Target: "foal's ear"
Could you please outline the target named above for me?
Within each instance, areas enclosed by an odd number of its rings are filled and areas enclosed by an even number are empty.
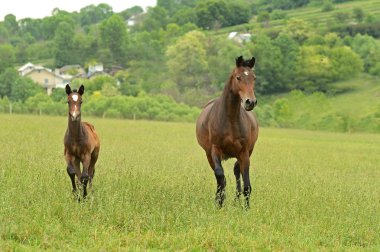
[[[66,94],[69,95],[72,93],[71,86],[70,88],[69,84],[66,84],[65,91],[66,89]]]
[[[248,67],[252,69],[254,67],[255,63],[255,59],[253,56],[252,59],[248,60],[247,59],[247,63],[246,61]]]
[[[84,92],[84,87],[85,86],[81,85],[78,91],[78,93],[82,96]]]
[[[238,56],[240,57],[236,58],[236,67],[240,67],[243,66],[244,62],[243,56]]]

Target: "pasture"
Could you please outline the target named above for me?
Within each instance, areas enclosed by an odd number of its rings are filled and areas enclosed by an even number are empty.
[[[261,128],[258,141],[251,159],[251,182],[252,186],[251,207],[247,212],[234,203],[235,185],[232,159],[223,163],[227,181],[225,206],[219,210],[214,205],[216,182],[203,151],[195,140],[195,123],[173,123],[86,118],[84,111],[83,120],[93,123],[100,137],[101,147],[92,189],[89,193],[87,201],[79,203],[72,198],[71,185],[63,155],[63,135],[67,126],[67,117],[55,117],[0,114],[0,250],[88,250],[92,251],[141,250],[212,250],[222,251],[281,250],[380,250],[380,135],[366,134],[347,134],[278,129]]]

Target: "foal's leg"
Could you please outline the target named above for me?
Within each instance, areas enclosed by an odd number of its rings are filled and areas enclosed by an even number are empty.
[[[209,164],[210,163],[212,162],[217,183],[216,199],[215,200],[219,207],[222,207],[224,199],[225,199],[225,191],[226,181],[223,168],[221,164],[221,153],[218,149],[218,148],[214,146],[213,145],[211,154],[210,158],[208,155]]]
[[[240,171],[242,175],[243,179],[244,187],[243,193],[245,198],[246,203],[246,207],[249,208],[249,200],[251,192],[251,187],[249,175],[249,170],[250,162],[249,155],[247,152],[245,156],[244,154],[239,160]]]
[[[87,194],[87,186],[89,179],[89,174],[88,172],[91,159],[91,155],[89,154],[84,156],[82,161],[83,169],[80,179],[81,184],[82,182],[83,188],[83,198],[86,198]]]
[[[91,159],[90,164],[88,170],[89,180],[89,184],[91,190],[92,187],[92,181],[94,176],[95,170],[95,163],[97,162],[99,150],[94,150],[94,151],[91,155]]]
[[[67,164],[67,172],[70,178],[72,185],[73,190],[71,190],[75,193],[77,189],[76,186],[75,177],[76,173],[78,176],[77,171],[78,170],[77,168],[79,165],[78,161],[74,158],[76,157],[66,154],[65,157]],[[80,175],[80,171],[79,169],[79,173]]]
[[[236,197],[235,199],[236,201],[239,200],[240,196],[242,192],[241,183],[240,168],[239,163],[237,160],[234,165],[234,173],[236,180]]]

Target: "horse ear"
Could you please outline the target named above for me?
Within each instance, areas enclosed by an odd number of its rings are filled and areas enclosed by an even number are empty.
[[[236,67],[240,67],[243,66],[244,61],[243,56],[238,56],[240,57],[236,58]]]
[[[249,63],[246,65],[252,69],[254,67],[255,63],[255,59],[253,56],[252,59],[247,62]]]
[[[66,94],[69,95],[72,93],[71,86],[70,88],[69,84],[66,84],[65,91],[66,89]]]
[[[81,85],[78,91],[78,93],[82,96],[84,92],[84,87],[85,86]]]

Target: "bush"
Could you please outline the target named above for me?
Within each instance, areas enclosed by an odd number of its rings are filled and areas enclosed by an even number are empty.
[[[332,2],[330,1],[332,0],[327,0],[325,1],[324,2],[322,8],[322,12],[328,12],[333,10],[334,8],[334,6]]]

